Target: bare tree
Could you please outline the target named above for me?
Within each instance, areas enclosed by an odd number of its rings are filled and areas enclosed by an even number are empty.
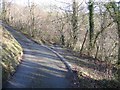
[[[117,26],[118,34],[118,62],[117,60],[118,69],[117,73],[118,75],[118,79],[120,82],[120,66],[119,68],[120,64],[120,2],[109,2],[106,6],[107,9],[110,14],[110,15],[113,19]]]
[[[29,13],[29,19],[30,17],[29,24],[29,29],[30,31],[29,32],[31,37],[34,37],[34,18],[35,20],[34,13],[34,3],[31,4],[30,0],[28,0]]]
[[[93,16],[94,12],[93,14],[94,9],[93,4],[94,4],[93,0],[89,0],[89,6],[88,4],[89,14],[89,56],[91,52],[93,47],[93,43],[92,45],[94,34],[94,23]]]
[[[73,47],[76,43],[78,38],[77,31],[78,33],[78,2],[77,4],[76,0],[73,0],[72,7],[72,11],[73,9],[72,13],[72,17],[71,21],[72,25],[73,37]]]

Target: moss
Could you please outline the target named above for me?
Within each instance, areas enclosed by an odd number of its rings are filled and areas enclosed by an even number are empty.
[[[0,61],[0,63],[2,66],[2,77],[3,75],[2,80],[5,81],[9,78],[10,74],[14,72],[16,68],[17,65],[19,64],[20,60],[18,60],[18,57],[20,57],[22,52],[23,51],[21,46],[9,32],[3,27],[3,28],[0,28],[0,32],[1,30],[2,29],[3,29],[2,32],[3,30],[2,34],[3,36],[1,41],[0,42],[1,44],[2,42],[2,55],[1,53],[2,57],[2,61]]]

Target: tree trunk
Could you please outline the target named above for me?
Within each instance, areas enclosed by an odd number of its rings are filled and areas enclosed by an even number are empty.
[[[120,24],[118,22],[118,65],[120,65]]]
[[[89,56],[92,50],[92,44],[94,32],[94,26],[93,13],[94,9],[93,4],[93,0],[89,0],[89,7],[88,5],[89,11],[89,54],[88,52]]]
[[[84,46],[85,43],[87,38],[88,30],[87,30],[85,34],[85,35],[82,45],[80,50],[80,54],[82,54],[82,53]]]
[[[118,68],[117,72],[118,78],[119,83],[120,81],[120,23],[116,23],[118,24],[118,63],[117,61]]]
[[[74,47],[77,41],[77,37],[78,39],[77,35],[78,27],[78,10],[77,12],[78,8],[76,1],[77,0],[73,0],[73,6],[72,7],[73,11],[71,23],[72,23],[73,37],[73,45]]]
[[[62,45],[65,45],[65,39],[63,34],[62,33],[61,38]]]
[[[6,6],[5,2],[6,4],[5,0],[3,0],[2,3],[2,19],[5,23],[6,21],[6,7],[4,6]]]

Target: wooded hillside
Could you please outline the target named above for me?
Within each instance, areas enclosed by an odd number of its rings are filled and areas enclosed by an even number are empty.
[[[28,37],[41,44],[52,45],[59,45],[62,47],[66,47],[80,55],[77,56],[88,56],[94,59],[94,63],[104,63],[107,68],[106,72],[111,73],[112,73],[113,68],[115,70],[113,78],[108,78],[110,79],[120,81],[120,2],[113,1],[109,0],[108,2],[95,2],[94,0],[90,0],[87,2],[81,2],[78,0],[71,0],[70,3],[60,2],[58,3],[64,3],[66,7],[59,7],[55,5],[47,8],[48,10],[44,9],[39,6],[39,4],[31,2],[28,0],[28,5],[24,6],[20,6],[12,2],[3,1],[3,9],[1,19],[8,24],[24,34]],[[19,46],[20,51],[18,53],[22,50]],[[3,45],[3,49],[4,47],[6,45]],[[5,36],[5,34],[2,35]]]

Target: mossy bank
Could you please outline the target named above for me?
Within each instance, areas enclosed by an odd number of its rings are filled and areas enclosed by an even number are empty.
[[[5,27],[1,26],[0,29],[0,33],[2,37],[0,41],[1,47],[2,47],[1,50],[1,55],[2,61],[1,59],[0,63],[2,67],[2,73],[1,71],[2,75],[2,79],[3,83],[10,77],[10,75],[14,73],[16,69],[16,68],[19,64],[20,63],[23,52],[22,52],[23,50],[21,46],[16,40],[9,32]]]

